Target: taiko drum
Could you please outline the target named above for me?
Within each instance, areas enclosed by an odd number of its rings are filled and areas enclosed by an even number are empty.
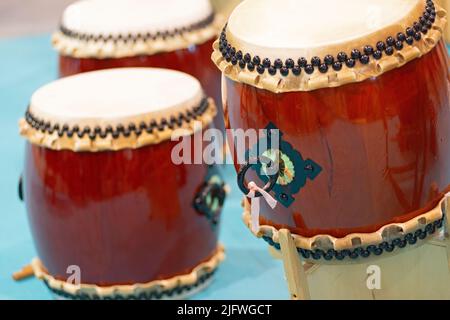
[[[297,20],[293,1],[248,0],[235,9],[215,46],[213,59],[223,73],[223,95],[227,127],[249,129],[278,129],[280,138],[279,158],[281,166],[275,184],[268,190],[278,203],[274,210],[262,199],[259,221],[262,228],[257,233],[271,243],[279,246],[273,236],[278,229],[287,228],[298,237],[299,250],[309,257],[314,252],[314,245],[321,249],[318,256],[333,259],[337,253],[336,241],[360,234],[357,242],[344,244],[345,249],[353,249],[367,238],[368,244],[386,247],[397,237],[404,244],[407,231],[411,231],[411,244],[419,226],[409,226],[392,238],[379,230],[393,224],[430,224],[429,233],[442,223],[426,216],[440,201],[449,190],[450,178],[450,117],[449,68],[447,50],[440,36],[446,21],[445,12],[431,1],[418,0],[410,1],[352,1],[343,7],[339,4],[326,2],[331,8],[319,20],[314,14]],[[252,180],[267,188],[271,178],[259,173],[262,163],[252,166],[236,165],[241,177],[240,185],[243,192],[248,192],[247,183]],[[299,4],[306,13],[326,1],[305,1]],[[324,237],[328,246],[313,241]],[[249,153],[258,146],[259,141],[249,146]],[[247,214],[251,199],[246,199]],[[376,232],[379,242],[371,240]],[[374,253],[372,246],[365,254]],[[343,259],[350,250],[337,258]],[[423,214],[425,220],[418,221]]]
[[[39,258],[34,264],[36,272],[58,296],[73,298],[164,298],[185,295],[196,291],[206,285],[223,257],[223,251],[217,242],[220,212],[225,196],[224,184],[213,166],[185,163],[176,165],[172,158],[172,150],[178,142],[171,140],[171,135],[178,127],[193,133],[193,121],[200,121],[204,129],[208,128],[216,111],[212,99],[205,98],[200,85],[193,77],[180,72],[160,69],[140,68],[126,68],[104,71],[95,71],[62,79],[40,88],[33,96],[25,118],[21,122],[21,134],[27,139],[23,191],[29,219]],[[81,287],[72,288],[67,282],[69,266],[76,266],[81,272]],[[203,151],[192,149],[192,154]]]

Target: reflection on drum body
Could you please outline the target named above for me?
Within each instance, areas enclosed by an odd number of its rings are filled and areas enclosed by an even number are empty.
[[[227,105],[230,126],[248,129],[256,126],[263,129],[269,123],[279,123],[284,138],[297,150],[305,150],[304,156],[315,160],[325,170],[313,183],[305,185],[298,195],[298,200],[290,209],[280,205],[273,213],[265,203],[266,220],[277,221],[279,225],[292,225],[294,231],[307,236],[324,233],[338,237],[354,232],[373,232],[388,223],[406,221],[436,205],[447,189],[450,178],[450,171],[444,170],[450,160],[450,118],[446,48],[442,42],[438,49],[423,58],[375,79],[347,86],[303,93],[292,92],[281,95],[259,89],[227,79]],[[442,65],[443,67],[430,70],[431,65]],[[415,75],[418,70],[423,76],[416,79]],[[346,214],[338,214],[342,209]]]
[[[390,249],[392,240],[411,231],[414,238],[427,226],[428,234],[435,232],[436,226],[442,226],[442,214],[436,217],[427,216],[450,189],[450,125],[449,67],[447,52],[441,33],[446,22],[445,13],[431,1],[420,0],[352,1],[348,4],[355,9],[339,16],[334,12],[342,12],[337,3],[331,4],[318,28],[314,17],[295,18],[296,12],[290,1],[248,0],[234,11],[215,46],[213,59],[224,74],[223,81],[227,127],[253,129],[276,128],[280,129],[280,161],[283,165],[277,184],[270,193],[279,202],[274,210],[261,200],[260,235],[279,248],[275,235],[277,230],[286,228],[296,235],[300,252],[309,258],[315,253],[314,259],[345,259],[352,251],[338,251],[358,249],[354,257],[380,253],[375,245]],[[269,179],[255,169],[247,172],[247,181],[258,181],[261,186]],[[280,16],[268,14],[274,6],[284,8],[286,23],[278,23]],[[394,236],[382,228],[394,224],[402,230]],[[305,0],[301,7],[307,11],[318,4]],[[333,26],[340,26],[338,33],[322,31]],[[351,243],[351,234],[359,233],[358,241]],[[417,217],[425,217],[419,224]],[[373,12],[384,13],[374,17]],[[320,245],[317,238],[324,238]]]
[[[124,67],[148,67],[167,68],[182,71],[199,79],[207,94],[215,99],[216,104],[221,108],[220,85],[220,74],[210,59],[212,44],[222,26],[223,20],[220,15],[215,15],[208,0],[179,0],[157,1],[122,0],[113,2],[102,0],[87,1],[83,0],[76,2],[67,8],[63,15],[60,28],[53,36],[53,45],[59,53],[59,72],[62,77],[88,71]],[[217,127],[223,129],[223,119],[220,111],[215,122]]]
[[[206,285],[223,256],[222,249],[216,244],[220,210],[225,196],[224,186],[214,168],[203,165],[175,165],[171,160],[171,153],[176,142],[170,140],[171,133],[177,126],[191,131],[188,119],[194,117],[208,128],[215,113],[213,99],[206,99],[197,80],[183,73],[159,69],[118,69],[107,71],[98,71],[66,78],[45,86],[34,94],[26,117],[21,123],[21,134],[27,138],[24,192],[30,223],[40,260],[34,264],[36,274],[43,278],[54,292],[60,296],[74,298],[163,298],[189,294]],[[81,289],[74,290],[65,282],[68,277],[67,268],[72,265],[79,266],[81,273]],[[214,195],[218,205],[213,208],[206,206],[200,208],[196,205],[206,199],[208,190],[215,190]],[[175,116],[180,118],[175,122],[167,121]],[[125,286],[138,284],[131,289]]]

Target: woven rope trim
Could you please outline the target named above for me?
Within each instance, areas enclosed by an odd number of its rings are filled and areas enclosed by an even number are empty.
[[[82,138],[75,134],[69,137],[64,133],[61,137],[56,130],[51,133],[45,130],[41,130],[34,128],[23,118],[19,121],[19,130],[21,135],[33,144],[55,150],[69,150],[77,152],[87,152],[116,151],[126,149],[136,149],[153,144],[157,144],[170,139],[175,130],[183,129],[192,134],[199,129],[194,124],[201,121],[202,127],[208,126],[213,120],[217,112],[213,99],[208,98],[208,106],[204,112],[200,115],[193,115],[189,121],[184,121],[175,125],[169,125],[168,119],[165,123],[168,124],[159,128],[155,127],[151,132],[144,130],[138,135],[136,132],[132,132],[126,136],[122,134],[117,137],[110,133],[103,137],[96,135],[94,139],[85,134]],[[139,123],[135,123],[134,126],[139,128]]]
[[[317,71],[310,75],[303,71],[301,75],[296,76],[291,73],[285,77],[278,72],[273,76],[266,72],[260,76],[256,70],[250,71],[246,68],[242,70],[239,66],[226,61],[219,49],[219,39],[213,44],[214,51],[212,55],[212,60],[225,76],[236,82],[247,84],[262,89],[277,93],[297,91],[310,91],[323,88],[341,86],[350,83],[360,82],[370,78],[379,76],[388,71],[401,67],[407,63],[424,55],[431,51],[439,42],[444,31],[447,21],[447,12],[440,7],[436,5],[436,19],[431,29],[422,37],[420,41],[416,41],[411,45],[406,46],[401,50],[396,52],[391,56],[384,55],[380,60],[371,59],[370,63],[366,65],[357,64],[352,69],[344,66],[341,71],[335,71],[330,68],[326,74],[322,74]]]
[[[225,20],[222,15],[215,15],[213,21],[208,25],[199,29],[188,30],[184,32],[178,32],[168,36],[145,37],[135,36],[122,37],[118,38],[110,37],[102,37],[100,40],[94,37],[87,39],[83,39],[69,36],[60,31],[56,31],[52,37],[52,45],[61,55],[76,58],[92,58],[96,59],[121,58],[143,55],[151,55],[164,52],[170,52],[187,48],[193,45],[199,45],[218,36],[224,24]]]
[[[292,234],[296,247],[300,249],[310,250],[314,250],[318,249],[326,251],[332,249],[339,251],[349,249],[355,249],[361,247],[366,247],[372,245],[378,245],[385,241],[389,242],[399,237],[424,228],[428,224],[433,223],[443,218],[449,195],[446,195],[435,208],[404,223],[395,223],[384,226],[374,233],[354,233],[342,238],[336,238],[330,235],[318,235],[310,238],[301,236],[296,234]],[[273,240],[274,243],[279,244],[279,230],[270,225],[261,225],[259,231],[253,234],[259,238],[267,237]],[[243,220],[247,227],[251,230],[250,206],[244,197],[244,209]]]
[[[50,289],[65,292],[73,296],[85,295],[91,298],[98,297],[102,298],[107,297],[114,297],[118,295],[125,297],[130,296],[138,296],[142,293],[161,292],[168,291],[184,285],[195,285],[203,275],[211,273],[216,270],[225,257],[224,247],[219,245],[213,256],[207,261],[200,264],[189,274],[178,276],[165,280],[158,280],[142,284],[126,285],[122,285],[106,287],[100,287],[95,285],[85,284],[75,285],[64,281],[58,280],[53,277],[46,272],[41,262],[38,258],[33,259],[32,266],[35,277],[46,282]]]

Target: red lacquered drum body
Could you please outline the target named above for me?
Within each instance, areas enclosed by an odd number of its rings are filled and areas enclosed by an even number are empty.
[[[228,128],[265,129],[270,122],[280,129],[283,139],[289,143],[306,159],[311,159],[321,167],[322,171],[314,180],[309,182],[294,196],[295,200],[289,208],[279,205],[274,209],[269,208],[265,201],[261,201],[261,212],[260,223],[274,226],[278,228],[286,227],[297,234],[308,237],[320,234],[342,237],[351,233],[365,233],[374,232],[384,225],[395,222],[404,222],[432,209],[449,189],[450,175],[450,117],[449,68],[446,48],[442,40],[430,53],[403,66],[371,79],[334,88],[327,88],[306,92],[287,92],[278,94],[237,82],[224,77],[225,95],[226,124]],[[257,179],[255,173],[248,171],[248,180]]]
[[[211,221],[194,209],[193,200],[204,182],[208,169],[207,165],[174,165],[171,160],[171,151],[176,142],[164,142],[134,150],[92,153],[88,152],[56,151],[27,143],[24,178],[27,210],[39,257],[49,273],[57,279],[67,280],[67,266],[74,265],[80,266],[82,283],[96,284],[102,286],[144,283],[159,279],[169,279],[182,274],[189,274],[196,266],[212,257],[217,247],[217,226],[213,226]]]
[[[191,75],[198,79],[202,85],[207,95],[213,97],[217,104],[221,106],[221,97],[220,72],[215,66],[211,60],[212,45],[215,39],[213,39],[199,45],[193,45],[186,49],[182,49],[172,52],[164,52],[151,55],[143,55],[130,57],[98,59],[92,58],[76,58],[64,55],[60,55],[59,60],[59,72],[61,77],[72,75],[84,72],[91,71],[114,68],[131,67],[151,67],[166,68],[181,71]],[[217,117],[222,119],[222,112],[220,112]],[[221,129],[223,126],[223,119],[220,124]]]

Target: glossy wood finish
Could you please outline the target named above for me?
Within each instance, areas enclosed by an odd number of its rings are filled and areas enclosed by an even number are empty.
[[[215,251],[217,243],[217,233],[207,218],[194,210],[193,205],[194,197],[204,181],[207,171],[207,165],[173,165],[170,156],[175,142],[167,142],[134,150],[125,150],[116,152],[80,153],[69,151],[54,151],[27,143],[24,179],[25,200],[32,232],[40,258],[50,274],[63,281],[69,276],[66,272],[68,265],[78,265],[81,269],[81,282],[105,286],[109,285],[143,283],[158,279],[164,279],[191,272],[194,267],[210,258]]]
[[[288,227],[292,232],[306,236],[325,234],[341,237],[354,232],[372,232],[389,223],[406,221],[434,207],[450,185],[450,104],[448,55],[443,40],[432,52],[397,69],[386,73],[379,77],[358,83],[308,92],[297,92],[276,94],[247,85],[236,83],[229,79],[225,79],[226,95],[226,126],[232,128],[249,128],[264,129],[271,121],[282,131],[284,139],[293,145],[305,159],[310,158],[324,169],[315,180],[307,182],[306,186],[295,196],[296,200],[291,207],[285,208],[280,203],[273,212],[263,200],[261,223],[267,223],[279,228]],[[248,178],[256,179],[254,174]]]
[[[63,77],[84,72],[113,68],[128,67],[152,67],[165,68],[177,70],[190,74],[199,80],[208,96],[214,98],[219,111],[214,121],[215,127],[224,131],[224,124],[221,97],[220,71],[216,67],[211,60],[212,47],[214,40],[211,40],[203,44],[172,52],[162,53],[148,56],[139,56],[116,59],[80,59],[67,56],[59,56],[59,68],[60,76]]]

